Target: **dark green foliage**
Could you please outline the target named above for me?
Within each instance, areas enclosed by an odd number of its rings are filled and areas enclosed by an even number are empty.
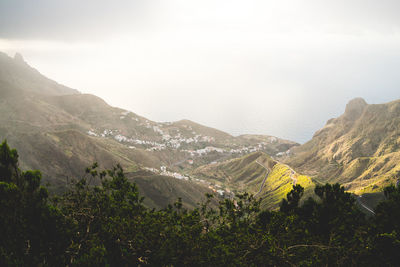
[[[283,212],[288,213],[297,209],[298,207],[299,202],[304,192],[304,188],[299,185],[296,185],[292,188],[294,189],[287,194],[287,199],[283,199],[281,204],[280,209]]]
[[[260,201],[248,194],[239,195],[234,199],[224,199],[217,208],[211,208],[212,195],[207,195],[207,201],[194,210],[183,209],[182,199],[162,210],[149,209],[144,206],[136,185],[128,181],[120,165],[108,171],[98,171],[97,163],[86,170],[86,176],[75,182],[64,195],[49,199],[46,189],[40,185],[41,175],[39,171],[29,171],[23,172],[18,169],[18,154],[4,143],[0,147],[0,235],[0,266],[204,266],[398,266],[400,246],[400,189],[392,186],[385,189],[386,200],[377,207],[375,216],[369,219],[358,209],[354,197],[337,184],[318,186],[314,189],[318,199],[310,198],[299,205],[304,189],[296,185],[283,202],[279,211],[260,210]]]
[[[37,265],[39,264],[50,265],[63,260],[64,248],[67,243],[63,221],[64,221],[62,214],[56,209],[47,203],[48,199],[47,189],[40,185],[41,175],[39,171],[31,171],[21,172],[18,168],[18,155],[16,151],[9,148],[5,141],[0,146],[0,212],[1,216],[0,225],[0,265]]]
[[[355,265],[361,260],[359,248],[364,246],[363,240],[366,238],[363,234],[366,229],[366,220],[363,213],[356,207],[354,198],[348,193],[344,192],[344,188],[337,184],[332,185],[326,184],[327,185],[315,187],[315,192],[319,199],[318,201],[310,198],[302,206],[297,208],[293,214],[293,221],[290,230],[292,230],[292,244],[299,253],[306,253],[312,260],[311,262],[303,256],[299,258],[295,257],[296,261],[304,262],[306,265],[312,262],[315,265],[328,265],[340,266]],[[305,246],[297,246],[302,242]]]
[[[375,235],[373,238],[373,243],[371,247],[374,253],[381,259],[383,264],[389,266],[398,266],[400,261],[400,186],[395,187],[394,185],[387,187],[384,191],[386,201],[381,202],[376,209],[376,215],[374,218],[374,231]]]

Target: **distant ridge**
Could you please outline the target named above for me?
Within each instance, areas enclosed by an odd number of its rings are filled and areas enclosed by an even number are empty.
[[[349,102],[343,115],[335,119],[329,120],[323,128],[316,132],[311,140],[303,145],[292,149],[294,155],[286,160],[292,167],[314,177],[320,181],[333,183],[338,182],[344,184],[349,191],[362,194],[362,193],[379,192],[388,184],[395,184],[400,177],[400,100],[393,101],[385,104],[368,104],[361,98],[356,98]]]
[[[21,54],[16,53],[13,59],[4,53],[0,52],[0,83],[4,83],[13,85],[16,88],[20,90],[27,91],[40,94],[53,95],[59,95],[78,94],[79,91],[65,86],[58,83],[47,78],[26,63]]]
[[[147,204],[157,208],[164,207],[179,197],[183,198],[184,205],[193,207],[204,198],[204,193],[218,192],[216,186],[208,181],[200,181],[190,176],[191,170],[210,163],[243,156],[251,152],[260,151],[273,155],[285,152],[298,143],[268,136],[260,135],[252,137],[251,135],[235,137],[222,131],[187,120],[172,122],[155,122],[129,111],[108,105],[103,99],[91,94],[81,94],[77,90],[69,88],[47,78],[28,65],[19,53],[12,58],[0,52],[0,140],[7,139],[10,146],[19,150],[21,169],[41,169],[43,176],[43,182],[51,184],[50,190],[63,191],[68,182],[83,175],[85,168],[95,162],[102,168],[110,168],[118,163],[128,172],[127,176],[136,181],[144,195],[148,197]]]

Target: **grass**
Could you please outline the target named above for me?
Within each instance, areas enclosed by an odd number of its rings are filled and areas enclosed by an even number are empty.
[[[291,178],[291,170],[285,165],[274,160],[264,153],[260,152],[256,152],[245,156],[220,163],[201,167],[195,170],[192,174],[198,177],[216,183],[220,183],[229,188],[241,192],[246,191],[254,194],[258,193],[267,172],[265,168],[256,162],[259,162],[270,170],[264,185],[258,197],[262,198],[262,208],[276,209],[281,201],[293,187],[293,181]],[[302,185],[305,189],[305,197],[312,196],[315,185],[310,177],[296,173],[295,176],[298,184]]]
[[[279,205],[283,198],[286,198],[286,195],[292,190],[293,186],[293,181],[290,176],[291,176],[291,170],[287,166],[280,163],[277,163],[273,168],[271,172],[266,181],[265,186],[262,192],[261,197],[263,198],[262,205],[265,208],[272,209],[276,209]],[[305,189],[304,198],[308,198],[308,197],[313,195],[315,185],[309,176],[295,174],[294,176],[296,179],[296,184],[299,184]]]
[[[322,183],[334,183],[338,182],[344,185],[349,192],[360,194],[381,192],[385,186],[396,183],[399,175],[397,173],[400,169],[400,99],[389,103],[374,105],[365,105],[354,117],[350,109],[338,118],[330,120],[326,126],[315,134],[312,140],[301,146],[294,149],[294,156],[286,160],[292,166]]]

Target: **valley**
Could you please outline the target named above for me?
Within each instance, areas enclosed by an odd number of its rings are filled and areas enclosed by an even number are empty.
[[[349,192],[359,195],[368,194],[380,194],[384,187],[400,180],[400,100],[378,105],[369,105],[361,98],[353,100],[347,105],[345,113],[338,118],[329,120],[324,128],[316,132],[313,138],[303,145],[268,135],[244,135],[236,136],[187,120],[172,122],[155,122],[130,111],[111,106],[97,96],[86,94],[59,84],[45,77],[26,63],[20,55],[12,58],[0,53],[0,138],[7,141],[19,151],[21,169],[42,169],[44,181],[53,192],[63,192],[68,181],[81,177],[85,168],[95,162],[107,169],[119,163],[139,186],[149,205],[159,209],[182,195],[185,205],[192,208],[203,199],[206,192],[214,194],[217,198],[232,197],[238,193],[248,192],[261,199],[263,208],[275,209],[294,185],[299,184],[305,188],[304,199],[312,195],[316,184],[341,182]]]
[[[194,175],[194,169],[210,164],[214,165],[220,162],[258,152],[263,152],[273,155],[284,153],[298,144],[294,142],[267,135],[250,135],[236,136],[186,120],[174,122],[155,122],[140,116],[133,112],[109,106],[105,101],[93,95],[83,94],[48,79],[27,64],[20,55],[12,58],[0,53],[0,124],[0,138],[7,141],[20,152],[20,168],[27,169],[38,169],[42,171],[44,183],[48,184],[53,192],[62,192],[69,181],[81,177],[86,167],[97,161],[102,168],[110,168],[116,164],[121,164],[125,171],[135,177],[144,195],[150,198],[147,204],[160,208],[181,196],[189,207],[202,200],[206,191],[222,197],[233,196],[231,188]],[[154,188],[158,188],[158,198],[155,193]],[[155,201],[155,199],[164,199],[169,201]],[[143,174],[140,178],[137,173]]]

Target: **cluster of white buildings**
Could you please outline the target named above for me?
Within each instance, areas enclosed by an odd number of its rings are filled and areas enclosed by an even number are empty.
[[[189,180],[189,177],[186,176],[176,172],[172,172],[167,170],[166,166],[161,166],[159,170],[155,168],[151,168],[147,167],[143,168],[154,173],[156,173],[165,176],[173,177],[177,179]]]
[[[115,130],[112,130],[106,129],[101,133],[100,134],[96,133],[94,129],[90,129],[92,130],[88,130],[87,133],[88,135],[97,137],[101,136],[102,137],[112,136],[117,132],[119,131]]]
[[[100,134],[101,137],[114,136],[117,132],[118,134],[118,130],[114,130],[106,129]]]
[[[189,177],[186,176],[176,172],[172,172],[167,171],[163,172],[162,171],[161,175],[173,177],[177,179],[189,180]]]
[[[289,156],[291,153],[290,149],[284,152],[280,152],[275,155],[278,157]]]
[[[208,136],[203,136],[193,131],[192,134],[195,136],[187,138],[183,137],[179,131],[179,129],[176,130],[177,134],[173,137],[169,134],[164,132],[160,127],[162,126],[158,125],[155,125],[157,126],[152,126],[153,131],[156,133],[160,134],[162,137],[162,141],[165,143],[161,144],[157,143],[154,147],[146,149],[152,151],[157,151],[162,150],[167,148],[167,147],[175,149],[179,149],[182,145],[182,144],[186,144],[204,142],[215,142],[215,138]],[[170,125],[170,122],[169,124],[166,125]]]
[[[181,133],[179,133],[173,137],[166,133],[158,126],[152,126],[152,129],[158,134],[162,135],[162,142],[149,141],[132,138],[120,134],[118,130],[105,129],[102,133],[98,134],[95,130],[91,129],[86,133],[91,136],[102,137],[113,137],[117,141],[121,143],[128,143],[133,145],[128,146],[133,149],[136,147],[132,144],[147,146],[146,151],[159,151],[167,149],[167,148],[178,149],[180,148],[182,144],[186,144],[202,142],[213,142],[216,140],[212,137],[204,136],[197,134],[193,137],[187,138],[182,137]],[[262,150],[267,146],[267,143],[262,142],[254,146],[244,146],[239,148],[226,150],[226,149],[216,147],[212,146],[208,146],[204,148],[195,150],[181,150],[188,153],[193,157],[198,156],[203,156],[213,152],[220,153],[226,153],[237,154],[250,153]],[[289,151],[285,152],[277,153],[277,156],[282,156],[289,153]],[[270,142],[275,142],[277,139],[274,137],[270,137]]]
[[[198,134],[193,130],[191,126],[183,125],[187,130],[190,130],[193,136],[184,138],[177,128],[172,131],[176,133],[171,137],[171,131],[167,132],[161,128],[171,125],[173,123],[159,123],[155,124],[145,119],[140,125],[153,130],[156,134],[161,136],[161,140],[157,142],[153,141],[142,140],[122,135],[118,130],[105,129],[102,133],[98,134],[95,130],[92,129],[87,132],[88,135],[98,137],[112,137],[118,142],[127,144],[130,148],[135,149],[135,145],[143,145],[147,151],[161,151],[168,148],[177,149],[181,149],[181,151],[189,153],[192,157],[199,156],[203,156],[213,152],[220,153],[242,154],[256,152],[265,149],[267,145],[266,141],[272,143],[279,141],[276,137],[269,137],[265,142],[261,142],[253,146],[246,146],[230,149],[225,149],[212,146],[207,146],[207,147],[195,150],[186,150],[181,148],[183,145],[201,143],[211,143],[215,142],[215,138]],[[121,119],[129,115],[132,112],[124,111],[121,114]],[[280,153],[276,156],[281,156],[285,154]],[[131,117],[137,120],[139,119],[133,116]]]
[[[159,173],[161,172],[157,169],[155,168],[145,167],[143,168],[151,172],[155,173]]]
[[[166,166],[161,166],[159,170],[155,168],[153,168],[145,167],[145,169],[154,173],[160,174],[164,176],[174,177],[174,178],[178,179],[189,180],[189,177],[186,176],[179,173],[175,172],[168,171]]]
[[[86,133],[91,136],[95,136],[98,137],[98,134],[91,130],[90,130]]]
[[[214,152],[222,153],[227,152],[227,151],[221,148],[219,148],[211,146],[208,146],[202,149],[192,150],[181,150],[188,153],[190,153],[190,155],[194,157],[195,156],[200,156],[205,155],[209,153]]]
[[[193,131],[192,134],[195,136],[187,138],[182,136],[178,128],[176,135],[172,137],[169,133],[165,133],[161,127],[164,125],[168,126],[172,124],[167,122],[154,125],[151,124],[147,119],[144,123],[140,125],[152,130],[157,134],[161,135],[162,139],[162,143],[151,141],[147,141],[136,139],[131,138],[118,134],[118,130],[110,130],[106,129],[103,134],[100,135],[103,137],[110,136],[110,135],[114,136],[114,139],[120,142],[123,142],[136,144],[153,146],[145,150],[152,151],[158,151],[166,149],[167,147],[175,149],[179,149],[182,144],[186,144],[204,142],[214,142],[215,138],[208,136],[203,136]],[[94,136],[98,136],[93,129],[87,134]],[[121,113],[121,118],[124,117],[131,112],[126,111]],[[189,126],[190,130],[192,128]]]
[[[225,189],[223,188],[219,185],[215,184],[215,185],[208,181],[201,179],[196,178],[192,179],[189,179],[189,177],[179,173],[175,172],[168,171],[166,166],[161,166],[160,169],[153,168],[147,167],[143,168],[154,173],[156,173],[165,176],[173,177],[177,179],[184,180],[191,180],[193,181],[204,185],[214,192],[220,194],[218,195],[223,196],[226,194],[231,194],[231,192],[229,189]]]
[[[214,185],[211,183],[202,179],[195,178],[193,179],[197,182],[205,185],[214,192],[215,192],[222,196],[226,193],[230,193],[231,191],[229,189],[225,189],[225,190],[219,185]]]
[[[230,149],[229,152],[233,154],[251,153],[254,152],[260,151],[265,149],[268,143],[262,142],[254,146],[247,146],[249,147],[244,146],[236,149]]]
[[[161,134],[159,135],[164,135],[164,133],[162,129],[161,130],[159,126],[154,126],[152,127],[154,132]]]
[[[160,143],[153,141],[141,140],[137,139],[129,138],[120,134],[118,134],[114,136],[115,137],[113,138],[119,142],[129,143],[141,145],[145,145],[152,146],[151,148],[145,149],[149,151],[154,151],[166,149],[166,145],[162,143]]]
[[[157,144],[149,148],[146,148],[146,151],[159,151],[164,150],[166,149],[166,145],[165,144],[161,144],[157,143]]]

